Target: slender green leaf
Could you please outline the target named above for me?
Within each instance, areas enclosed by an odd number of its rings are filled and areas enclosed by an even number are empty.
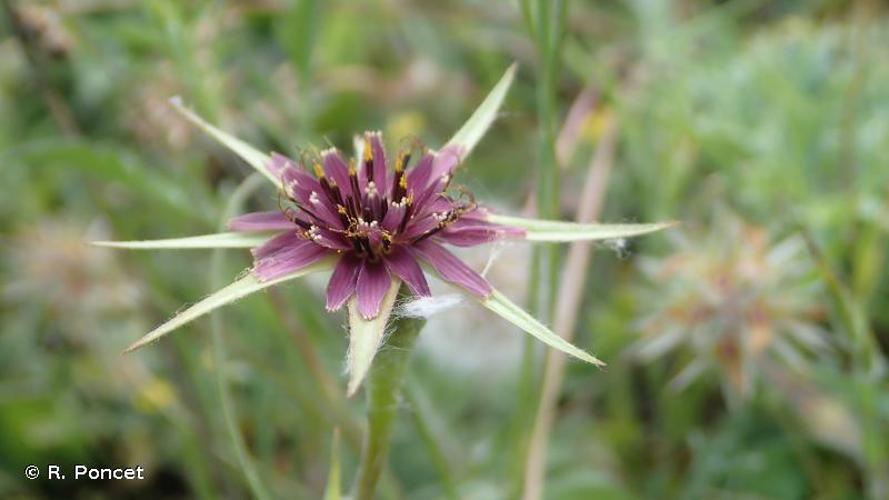
[[[650,233],[675,226],[679,222],[672,221],[657,223],[635,224],[585,224],[570,222],[530,219],[493,214],[489,214],[486,219],[494,223],[520,228],[526,231],[525,239],[529,241],[558,242],[586,241],[633,237]]]
[[[269,171],[268,166],[270,162],[270,156],[261,152],[247,143],[223,131],[212,125],[191,110],[185,107],[180,97],[176,96],[169,100],[174,109],[191,122],[203,130],[208,134],[240,157],[251,166],[266,177],[276,186],[280,186],[280,181]]]
[[[496,117],[497,113],[514,78],[517,68],[517,64],[513,63],[481,104],[464,124],[448,142],[446,146],[459,146],[461,159],[465,158],[484,135]]]
[[[126,348],[124,352],[131,352],[148,344],[207,313],[249,295],[274,285],[320,271],[329,270],[333,268],[332,260],[327,259],[318,263],[277,279],[266,281],[261,281],[251,272],[247,272],[240,278],[215,292],[177,314],[172,318]]]
[[[370,320],[364,319],[358,310],[356,297],[354,295],[348,303],[350,331],[350,341],[347,362],[350,376],[347,388],[347,396],[351,397],[357,390],[366,376],[374,358],[382,342],[387,324],[397,296],[401,281],[394,277],[383,301],[380,313],[374,318]]]
[[[220,248],[252,248],[262,244],[275,235],[275,233],[247,233],[227,232],[221,233],[178,238],[151,240],[119,241],[95,241],[90,243],[97,246],[127,249],[197,249]]]
[[[544,343],[567,354],[598,366],[604,366],[605,363],[588,353],[576,347],[539,322],[529,314],[498,291],[494,290],[488,298],[480,300],[481,304]]]

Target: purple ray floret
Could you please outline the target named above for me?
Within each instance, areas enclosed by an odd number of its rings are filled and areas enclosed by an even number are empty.
[[[485,221],[485,213],[469,196],[453,197],[447,192],[453,173],[461,158],[460,149],[452,145],[436,152],[415,148],[400,150],[393,161],[388,160],[380,134],[369,132],[364,135],[363,158],[347,160],[335,149],[323,150],[317,158],[311,159],[314,176],[303,165],[279,154],[273,154],[267,169],[282,183],[281,211],[249,213],[232,219],[228,226],[235,231],[285,231],[252,251],[255,261],[254,272],[260,280],[272,280],[331,256],[339,258],[327,287],[327,310],[337,310],[354,295],[360,315],[368,319],[377,316],[393,277],[402,280],[414,295],[427,296],[431,293],[420,263],[425,263],[444,279],[478,296],[487,297],[492,289],[485,279],[447,250],[443,245],[472,246],[523,234],[523,230]]]

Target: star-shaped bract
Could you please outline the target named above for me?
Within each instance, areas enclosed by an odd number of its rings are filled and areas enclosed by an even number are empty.
[[[402,281],[417,297],[430,295],[424,269],[456,287],[491,310],[548,345],[587,362],[602,365],[598,359],[564,340],[493,288],[487,280],[448,250],[447,246],[473,246],[501,239],[555,242],[625,238],[664,229],[673,223],[641,224],[580,224],[499,216],[478,205],[471,196],[451,196],[449,188],[454,173],[493,122],[516,71],[514,64],[455,136],[437,152],[415,147],[401,150],[392,158],[387,156],[380,133],[368,132],[356,140],[356,156],[349,161],[333,147],[301,163],[276,153],[268,155],[210,125],[174,98],[171,102],[177,110],[273,182],[283,195],[280,211],[248,213],[228,222],[232,232],[166,240],[96,243],[105,246],[149,249],[172,248],[251,248],[255,264],[236,281],[187,308],[130,346],[127,351],[135,350],[214,309],[271,286],[319,271],[333,271],[327,288],[326,305],[331,312],[348,303],[350,330],[348,394],[356,392],[378,349]]]

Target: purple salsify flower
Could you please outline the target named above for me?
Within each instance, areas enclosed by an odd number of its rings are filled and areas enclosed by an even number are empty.
[[[234,218],[228,224],[233,231],[284,231],[252,251],[255,259],[254,272],[260,280],[273,280],[332,256],[338,260],[327,288],[326,306],[329,311],[339,310],[354,294],[358,310],[365,319],[376,318],[393,277],[402,280],[414,295],[429,296],[430,291],[420,263],[428,265],[444,279],[480,297],[489,296],[493,288],[484,278],[450,252],[444,245],[474,246],[510,236],[521,237],[525,230],[485,221],[486,211],[469,198],[456,199],[447,193],[454,171],[460,162],[459,148],[453,145],[438,152],[422,151],[416,156],[409,150],[402,150],[392,159],[387,158],[380,133],[369,132],[364,135],[362,159],[348,161],[334,148],[323,151],[313,163],[314,177],[303,166],[279,154],[272,154],[269,170],[280,179],[287,205],[278,211],[251,213]]]
[[[268,155],[216,128],[182,105],[178,99],[170,100],[176,110],[240,157],[281,191],[280,210],[245,214],[229,220],[231,232],[172,239],[124,242],[95,242],[104,246],[140,249],[190,248],[251,248],[255,265],[234,282],[188,307],[126,349],[133,351],[217,308],[274,285],[320,271],[332,271],[326,294],[326,306],[331,312],[349,304],[350,341],[348,394],[356,392],[380,345],[402,281],[415,296],[431,295],[423,268],[459,288],[482,305],[551,347],[598,366],[599,360],[561,338],[491,286],[486,279],[455,256],[446,246],[469,247],[505,238],[535,242],[561,242],[600,240],[638,236],[669,227],[674,223],[634,224],[586,224],[518,218],[494,214],[477,205],[470,194],[453,196],[449,188],[453,174],[492,123],[516,72],[513,64],[462,128],[437,152],[416,148],[399,150],[395,157],[388,159],[380,133],[367,133],[356,142],[358,151],[351,162],[335,149],[324,150],[305,166],[279,154]]]

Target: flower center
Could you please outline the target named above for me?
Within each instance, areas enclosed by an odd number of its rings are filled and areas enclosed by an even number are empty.
[[[315,177],[301,170],[289,184],[284,182],[288,206],[281,206],[282,212],[299,227],[304,238],[341,252],[352,252],[360,258],[375,261],[398,246],[408,246],[430,237],[443,230],[477,207],[473,198],[466,190],[458,200],[448,196],[452,168],[439,168],[437,154],[422,150],[416,165],[408,169],[414,151],[403,148],[397,155],[391,172],[378,133],[367,133],[364,138],[360,169],[353,158],[347,164],[335,149],[322,150],[320,157],[311,159]]]

